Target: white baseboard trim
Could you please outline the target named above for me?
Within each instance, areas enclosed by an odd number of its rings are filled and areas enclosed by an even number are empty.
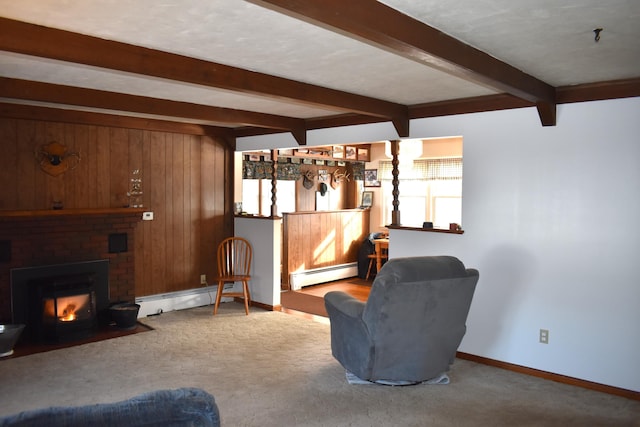
[[[290,285],[292,290],[298,290],[305,286],[333,281],[358,276],[358,269],[357,262],[344,264],[295,272],[290,274]]]

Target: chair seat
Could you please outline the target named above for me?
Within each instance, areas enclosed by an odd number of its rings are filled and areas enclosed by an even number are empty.
[[[233,276],[223,276],[214,278],[215,281],[219,283],[224,283],[247,282],[251,279],[251,275],[235,275]],[[236,291],[226,291],[222,290],[221,296],[230,297],[245,298],[247,294],[243,291],[234,292]]]
[[[225,276],[215,277],[213,280],[216,282],[236,282],[246,280],[250,280],[252,276],[248,275],[235,275],[231,276]]]

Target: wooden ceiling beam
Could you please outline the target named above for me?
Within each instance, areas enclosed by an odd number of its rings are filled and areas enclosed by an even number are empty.
[[[140,129],[154,131],[167,132],[216,137],[223,137],[227,139],[235,139],[234,129],[215,126],[203,125],[164,120],[136,117],[86,111],[65,109],[32,105],[0,102],[0,117],[5,117],[17,119],[46,121],[125,128],[130,129]]]
[[[254,3],[356,39],[367,42],[372,45],[464,79],[478,83],[536,104],[543,125],[556,125],[556,96],[554,87],[440,31],[402,13],[384,4],[374,0],[250,0]]]
[[[557,93],[558,103],[586,102],[610,99],[616,99],[632,97],[640,97],[640,78],[625,79],[584,84],[580,85],[562,86],[557,88]]]
[[[531,102],[506,94],[498,94],[494,95],[490,95],[441,101],[410,106],[410,117],[414,119],[472,113],[530,107],[535,106]]]
[[[306,131],[304,119],[299,119],[261,113],[175,101],[76,87],[16,79],[0,77],[0,96],[15,99],[71,105],[147,114],[168,117],[178,117],[187,119],[220,123],[229,123],[235,125],[254,126],[291,132],[301,146],[306,144]]]
[[[352,112],[384,118],[391,120],[399,131],[408,134],[408,110],[406,106],[382,100],[313,85],[292,80],[180,55],[80,34],[0,17],[0,50],[120,71],[227,90],[303,104],[344,112]]]
[[[535,107],[534,103],[506,94],[497,94],[419,104],[409,106],[409,116],[411,120],[431,117],[448,116],[482,112]],[[640,96],[640,78],[618,80],[557,87],[558,104],[627,98]],[[377,123],[382,121],[374,117],[355,114],[342,114],[333,116],[319,117],[306,120],[306,128],[309,130]],[[233,134],[237,137],[251,136],[278,132],[270,130],[266,132],[262,129],[253,127],[236,128]]]

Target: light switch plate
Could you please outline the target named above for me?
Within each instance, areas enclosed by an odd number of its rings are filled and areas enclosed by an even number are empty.
[[[154,219],[154,215],[153,212],[145,212],[144,211],[142,220],[152,220]]]

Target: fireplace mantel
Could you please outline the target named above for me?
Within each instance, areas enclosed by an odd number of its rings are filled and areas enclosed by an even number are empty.
[[[40,218],[49,217],[72,216],[106,215],[138,215],[142,220],[142,213],[149,209],[141,208],[80,208],[78,209],[61,209],[57,210],[53,209],[31,210],[0,210],[0,220],[12,218]]]

